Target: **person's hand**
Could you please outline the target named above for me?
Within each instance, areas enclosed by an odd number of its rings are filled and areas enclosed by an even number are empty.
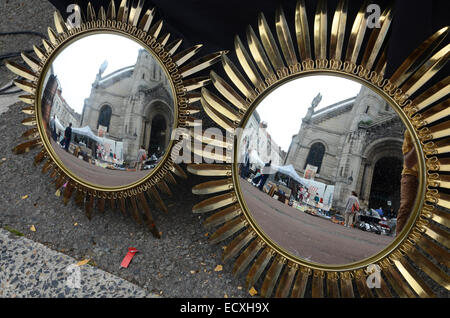
[[[417,163],[417,157],[416,152],[414,146],[409,152],[404,155],[404,162],[405,166],[409,169],[412,169]]]

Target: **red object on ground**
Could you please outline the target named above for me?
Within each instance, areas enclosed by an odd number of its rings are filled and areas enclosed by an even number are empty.
[[[136,253],[138,252],[136,248],[131,247],[131,248],[128,249],[128,253],[127,254],[124,258],[121,264],[121,267],[127,268],[128,266],[135,254]]]

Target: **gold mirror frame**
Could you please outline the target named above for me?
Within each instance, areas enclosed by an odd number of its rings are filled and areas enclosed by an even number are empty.
[[[22,136],[26,141],[15,147],[12,151],[18,155],[39,147],[41,150],[33,161],[35,165],[45,162],[42,169],[43,174],[49,173],[58,191],[64,186],[63,198],[65,205],[75,192],[75,204],[85,208],[86,216],[91,219],[95,205],[99,213],[103,213],[107,201],[113,209],[118,208],[125,216],[128,210],[138,224],[142,224],[142,219],[155,237],[160,238],[161,234],[157,229],[148,202],[153,201],[158,208],[167,213],[168,211],[158,191],[173,196],[169,184],[176,184],[175,175],[185,179],[187,175],[180,166],[174,163],[172,154],[179,153],[181,137],[171,141],[164,157],[155,169],[145,177],[129,185],[113,188],[103,187],[86,182],[68,170],[57,156],[51,146],[42,125],[41,114],[41,94],[46,73],[54,59],[64,48],[85,36],[102,33],[121,35],[138,43],[157,60],[166,74],[172,88],[176,115],[173,130],[193,126],[195,119],[194,114],[199,113],[199,108],[191,105],[200,100],[198,89],[211,82],[208,77],[192,77],[192,75],[212,65],[219,60],[223,52],[216,52],[192,61],[190,60],[200,51],[201,44],[177,53],[183,40],[178,39],[169,43],[170,33],[161,35],[163,20],[154,22],[155,10],[150,9],[143,13],[144,0],[132,1],[122,0],[117,10],[114,0],[111,0],[107,11],[101,6],[97,14],[90,2],[83,13],[79,6],[75,6],[76,13],[82,18],[80,25],[76,26],[65,22],[58,10],[54,14],[55,30],[48,28],[48,40],[44,39],[41,46],[33,46],[36,57],[23,53],[21,55],[28,68],[13,62],[5,62],[8,69],[24,79],[14,80],[14,84],[25,92],[19,99],[30,106],[23,108],[22,112],[31,116],[21,122],[29,128]]]
[[[237,138],[231,143],[222,143],[222,153],[213,155],[226,163],[188,165],[188,171],[199,176],[220,177],[193,187],[193,193],[201,195],[216,194],[192,207],[194,213],[215,212],[203,223],[208,228],[220,226],[209,239],[213,244],[227,240],[231,241],[225,248],[222,260],[227,261],[236,258],[232,273],[239,275],[249,267],[246,279],[248,289],[262,277],[260,294],[264,297],[304,297],[310,285],[312,297],[434,297],[435,293],[412,265],[416,266],[433,280],[448,290],[450,285],[448,276],[435,262],[448,267],[449,227],[449,214],[440,208],[450,209],[450,196],[441,190],[450,188],[450,177],[444,173],[450,172],[450,161],[436,156],[450,152],[450,122],[444,119],[450,114],[447,100],[443,100],[449,92],[449,76],[438,83],[432,83],[431,79],[445,64],[450,54],[450,44],[436,52],[436,49],[448,33],[448,27],[439,30],[412,53],[389,79],[385,79],[386,51],[383,47],[393,15],[392,8],[387,8],[380,18],[381,28],[372,30],[367,45],[363,47],[367,18],[365,4],[358,12],[350,32],[346,32],[347,1],[339,1],[333,20],[330,38],[327,37],[327,1],[319,0],[316,10],[313,37],[309,36],[305,2],[299,0],[296,7],[295,23],[299,60],[283,9],[278,8],[275,18],[279,47],[263,14],[258,17],[259,38],[250,26],[247,30],[248,51],[239,37],[235,37],[235,52],[240,65],[240,69],[226,56],[221,57],[224,71],[229,78],[228,82],[212,71],[210,76],[218,96],[206,88],[202,89],[202,105],[206,113],[232,137],[236,128],[244,128],[246,120],[262,99],[273,90],[289,80],[309,75],[330,74],[355,80],[378,92],[397,112],[412,135],[419,158],[419,195],[412,213],[402,233],[384,250],[369,258],[342,266],[330,266],[309,262],[292,256],[268,238],[254,221],[243,200],[237,175]],[[380,287],[371,290],[365,282],[373,272],[365,267],[374,263],[381,268]],[[435,85],[419,94],[415,94],[421,87],[430,83]],[[343,45],[345,36],[349,38],[347,48]],[[433,262],[423,254],[422,250],[433,258]],[[194,138],[202,140],[194,131]],[[431,57],[426,52],[433,51]],[[360,65],[355,64],[361,59]]]

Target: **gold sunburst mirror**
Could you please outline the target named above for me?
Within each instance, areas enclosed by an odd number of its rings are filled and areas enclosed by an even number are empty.
[[[13,82],[28,94],[20,96],[20,100],[29,105],[21,111],[32,116],[21,122],[30,128],[22,136],[26,141],[13,149],[17,155],[39,146],[41,150],[35,158],[35,164],[45,162],[41,171],[49,173],[58,191],[62,190],[65,204],[74,193],[77,204],[85,207],[86,214],[90,219],[95,208],[101,213],[107,204],[120,210],[125,214],[128,209],[138,224],[144,221],[155,237],[160,237],[150,209],[149,201],[153,201],[157,207],[166,212],[167,208],[160,196],[160,191],[172,196],[169,185],[176,183],[174,176],[186,178],[186,174],[174,161],[182,136],[173,133],[177,129],[191,126],[198,109],[191,104],[199,101],[199,94],[194,91],[209,82],[208,77],[191,77],[196,73],[208,67],[220,59],[222,51],[191,61],[200,49],[201,44],[179,52],[182,40],[173,40],[168,33],[162,34],[163,21],[154,21],[155,10],[151,9],[144,12],[144,1],[129,1],[123,0],[118,7],[112,0],[107,10],[102,7],[96,12],[89,2],[86,12],[75,6],[78,22],[64,21],[60,13],[54,12],[55,29],[48,28],[48,40],[43,40],[42,45],[34,47],[35,56],[22,53],[25,65],[9,62],[5,63],[10,70],[21,77]]]
[[[356,297],[434,297],[435,293],[426,281],[430,278],[448,290],[450,286],[447,273],[449,240],[449,160],[441,157],[449,152],[449,77],[437,83],[432,77],[447,63],[450,45],[441,46],[448,32],[448,27],[438,31],[413,52],[390,78],[384,78],[388,31],[393,17],[392,8],[385,9],[379,20],[379,28],[367,28],[368,14],[364,4],[353,21],[351,29],[347,29],[347,1],[340,1],[333,16],[330,33],[327,27],[327,2],[318,0],[314,22],[314,29],[310,38],[305,3],[299,0],[293,15],[296,36],[292,37],[288,21],[281,7],[275,14],[276,27],[271,29],[262,13],[258,19],[258,36],[251,26],[246,31],[247,45],[236,35],[235,42],[236,64],[227,56],[222,56],[223,76],[211,71],[212,89],[203,88],[201,101],[205,112],[226,132],[226,138],[211,144],[211,137],[203,138],[203,132],[194,130],[191,135],[204,144],[195,149],[205,158],[217,161],[188,165],[189,173],[216,178],[193,187],[193,194],[214,195],[193,206],[193,213],[214,213],[205,220],[206,227],[219,227],[210,238],[211,243],[226,242],[223,261],[234,260],[233,272],[237,275],[246,273],[247,288],[254,286],[264,297]]]

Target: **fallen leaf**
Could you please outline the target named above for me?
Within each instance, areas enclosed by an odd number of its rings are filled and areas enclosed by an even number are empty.
[[[74,223],[74,226],[78,226],[78,223]]]
[[[59,189],[55,192],[55,196],[59,197],[61,195],[61,191]]]
[[[88,263],[89,263],[90,259],[87,259],[80,261],[75,265],[78,266],[82,266]]]
[[[36,229],[34,225],[33,224],[30,228],[30,229],[32,232],[36,232]]]
[[[242,287],[240,286],[236,287],[239,289],[237,290],[242,290]]]
[[[197,272],[192,270],[190,272],[191,274],[195,274]]]
[[[6,161],[7,159],[6,158],[2,158],[2,161]]]
[[[20,198],[23,200],[24,200],[28,198],[28,195],[25,195]]]
[[[258,293],[254,287],[253,287],[249,290],[249,294],[252,296],[254,296],[258,294]]]
[[[206,232],[204,236],[207,237],[209,236],[209,231],[207,234]]]
[[[215,269],[213,270],[216,272],[222,271],[223,270],[223,266],[221,265],[217,265]]]
[[[224,298],[228,298],[228,295],[226,294],[225,293]]]

